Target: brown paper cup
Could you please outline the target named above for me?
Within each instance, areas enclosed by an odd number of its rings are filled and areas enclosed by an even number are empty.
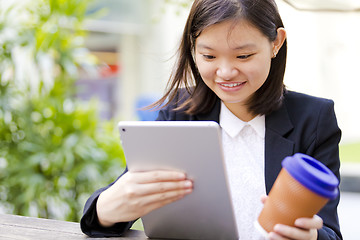
[[[281,224],[293,226],[296,219],[303,217],[311,218],[327,203],[328,199],[313,192],[301,184],[289,174],[284,167],[280,172],[280,173],[275,182],[264,205],[264,207],[258,218],[258,224],[267,232],[271,232],[276,224]]]

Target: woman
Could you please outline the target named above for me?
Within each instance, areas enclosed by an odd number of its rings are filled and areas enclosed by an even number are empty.
[[[240,239],[263,239],[252,226],[262,207],[260,200],[265,201],[264,195],[268,194],[281,168],[281,159],[297,152],[305,153],[319,160],[332,170],[339,179],[339,162],[338,145],[341,135],[334,112],[332,101],[313,97],[285,90],[283,82],[286,62],[286,32],[274,0],[195,0],[186,23],[179,51],[179,56],[169,83],[167,92],[157,105],[167,102],[159,113],[158,120],[174,121],[181,120],[197,121],[206,120],[218,121],[222,129],[223,145],[238,226]],[[129,228],[136,219],[155,209],[177,200],[192,192],[192,182],[186,179],[185,173],[166,171],[156,171],[141,173],[126,172],[112,184],[94,193],[86,204],[81,224],[83,231],[90,236],[118,236]],[[277,224],[268,237],[272,239],[341,239],[337,215],[338,198],[329,202],[314,218],[302,218],[295,221],[296,228]]]

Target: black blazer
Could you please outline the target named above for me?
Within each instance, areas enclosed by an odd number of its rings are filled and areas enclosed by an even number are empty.
[[[340,164],[338,146],[341,136],[341,132],[338,126],[334,110],[334,105],[333,101],[321,98],[318,98],[294,92],[288,91],[284,95],[284,100],[282,106],[276,111],[265,117],[265,175],[266,191],[268,194],[281,168],[281,161],[286,157],[299,152],[311,156],[325,164],[340,180],[339,171]],[[119,223],[110,228],[101,228],[98,223],[95,207],[98,195],[112,184],[107,187],[99,190],[90,197],[85,206],[84,214],[81,220],[81,227],[83,232],[91,236],[118,236],[132,226],[132,222],[128,223]],[[189,115],[184,113],[184,111],[173,111],[178,105],[176,104],[170,104],[159,112],[158,120],[163,121],[204,121],[208,120],[219,122],[219,118],[221,101],[218,99],[214,107],[207,114]],[[334,200],[329,201],[323,209],[318,214],[324,220],[324,227],[319,230],[319,235],[318,239],[342,239],[339,226],[337,211],[340,195]]]

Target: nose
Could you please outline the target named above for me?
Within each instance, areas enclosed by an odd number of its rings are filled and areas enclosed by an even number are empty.
[[[217,68],[216,73],[216,75],[220,78],[224,80],[230,80],[237,76],[238,72],[239,72],[237,68],[235,68],[232,64],[228,63],[225,63],[223,64]]]

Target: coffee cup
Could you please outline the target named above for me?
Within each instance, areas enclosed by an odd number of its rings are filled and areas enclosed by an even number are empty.
[[[338,189],[339,181],[332,171],[328,169],[325,165],[313,158],[304,154],[299,153],[285,158],[282,162],[282,168],[270,192],[262,210],[255,224],[259,230],[265,234],[271,232],[276,224],[282,224],[290,226],[294,226],[295,220],[302,217],[311,218],[320,211],[323,206],[331,199],[335,199],[338,194]]]

